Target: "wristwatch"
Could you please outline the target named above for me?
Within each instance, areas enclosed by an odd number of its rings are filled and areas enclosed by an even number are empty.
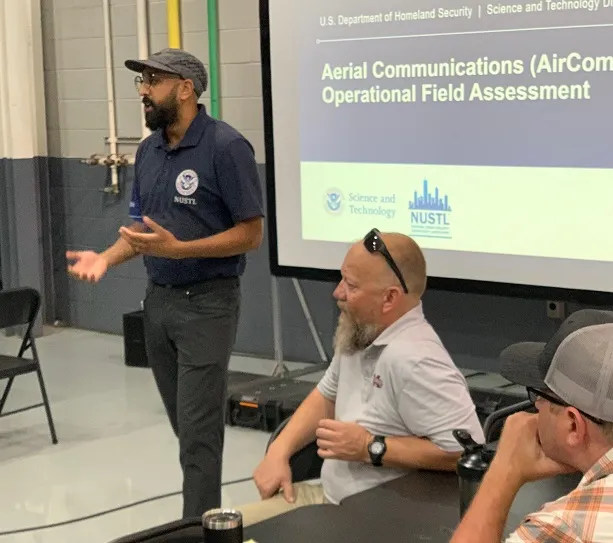
[[[387,449],[385,441],[385,436],[374,436],[374,439],[369,443],[368,448],[368,452],[373,466],[380,467],[383,465],[382,460],[385,453]]]

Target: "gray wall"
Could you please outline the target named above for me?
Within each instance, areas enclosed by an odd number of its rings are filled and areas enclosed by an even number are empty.
[[[104,140],[108,133],[102,1],[98,0],[41,0],[43,31],[49,141],[49,154],[55,157],[82,157],[105,151]],[[263,162],[263,127],[261,92],[258,0],[220,0],[219,4],[220,52],[223,118],[248,136],[256,148],[258,159]],[[120,137],[140,137],[140,101],[133,84],[134,74],[124,68],[124,59],[137,57],[136,18],[136,0],[112,0],[111,19],[118,129]],[[208,41],[206,0],[181,0],[181,16],[183,47],[199,57],[208,66]],[[149,0],[150,51],[155,51],[167,46],[166,0]],[[203,95],[202,103],[209,104],[209,91]],[[124,146],[122,152],[134,152],[134,146]]]
[[[7,265],[8,259],[8,247],[6,247],[6,236],[0,236],[0,290],[6,281],[3,274],[8,274],[8,270],[5,269]],[[0,206],[0,231],[8,230],[9,227],[8,223],[7,210],[8,206]],[[7,161],[5,158],[0,157],[0,179],[4,180],[6,178],[6,174],[5,170]],[[5,202],[7,198],[7,191],[6,182],[2,182],[0,185],[0,202]],[[3,267],[3,260],[7,260]],[[0,135],[0,142],[1,140],[1,133]]]
[[[56,295],[56,318],[72,326],[114,333],[120,332],[122,325],[121,314],[139,309],[146,282],[142,260],[135,260],[110,271],[107,277],[96,285],[70,279],[66,272],[65,250],[87,249],[102,251],[116,240],[118,227],[129,222],[127,215],[133,168],[123,171],[121,177],[122,192],[117,196],[100,191],[107,181],[108,174],[105,168],[86,166],[76,159],[49,158],[52,221],[54,241],[53,248],[54,253],[53,272]]]
[[[109,179],[105,168],[85,166],[79,160],[94,153],[108,152],[103,141],[107,135],[106,96],[101,2],[97,0],[42,0],[50,160],[50,171],[56,316],[72,326],[115,333],[121,333],[121,315],[138,308],[145,284],[144,270],[139,260],[112,271],[101,284],[94,286],[71,281],[66,277],[63,255],[66,248],[101,250],[114,241],[120,224],[125,223],[132,173],[130,168],[122,172],[121,193],[117,198],[100,192]],[[512,341],[545,339],[553,331],[554,323],[546,318],[544,302],[441,292],[428,292],[425,298],[426,312],[461,366],[495,370],[497,353]],[[255,146],[259,163],[264,161],[259,39],[257,0],[220,0],[220,56],[222,72],[222,116],[247,136]],[[271,292],[266,243],[260,250],[250,255],[243,286],[244,305],[236,351],[273,357]],[[112,19],[119,134],[122,138],[140,136],[139,101],[132,84],[133,75],[122,67],[124,58],[137,55],[135,0],[114,0]],[[290,280],[280,279],[284,353],[288,359],[318,361],[318,356]],[[184,47],[208,62],[206,0],[182,0]],[[334,285],[304,281],[302,286],[329,353],[336,315],[336,308],[331,296]],[[151,49],[156,50],[166,46],[165,1],[150,0]],[[134,146],[123,146],[121,152],[134,152]],[[208,93],[202,100],[208,104]]]

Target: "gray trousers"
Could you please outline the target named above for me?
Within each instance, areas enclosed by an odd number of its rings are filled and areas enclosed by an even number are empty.
[[[217,279],[184,288],[170,288],[149,284],[144,303],[144,322],[146,349],[149,363],[172,427],[179,440],[180,462],[183,473],[183,518],[201,516],[205,510],[221,507],[221,481],[229,359],[234,345],[240,308],[240,289],[239,278],[227,279]]]

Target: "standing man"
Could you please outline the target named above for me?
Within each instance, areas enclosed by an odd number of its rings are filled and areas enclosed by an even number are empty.
[[[134,80],[145,108],[146,124],[154,132],[140,144],[136,154],[134,185],[130,207],[131,226],[119,228],[120,237],[115,244],[100,254],[89,251],[68,252],[69,272],[79,279],[97,282],[112,268],[142,253],[149,279],[144,305],[145,336],[148,359],[173,429],[179,440],[183,483],[183,517],[199,516],[206,510],[220,506],[225,404],[228,366],[235,339],[240,305],[240,277],[246,267],[245,253],[260,246],[263,235],[263,198],[252,146],[240,133],[225,123],[210,117],[198,100],[207,87],[207,73],[202,63],[190,53],[176,49],[165,49],[144,60],[127,60],[126,68],[139,73]]]

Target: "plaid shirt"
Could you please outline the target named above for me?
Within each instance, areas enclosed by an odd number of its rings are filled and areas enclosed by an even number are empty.
[[[548,503],[538,512],[527,516],[521,526],[507,539],[505,543],[602,543],[613,542],[613,448],[586,473],[575,490],[555,501]]]

